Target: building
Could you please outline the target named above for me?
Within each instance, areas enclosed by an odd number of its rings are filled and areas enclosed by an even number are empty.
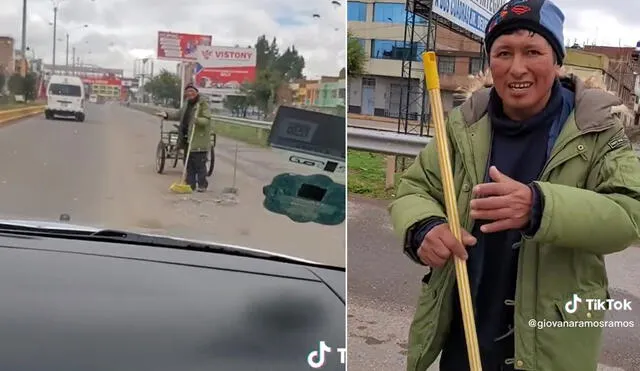
[[[412,66],[419,71],[412,72],[412,76],[419,76],[421,71],[419,67],[420,57],[427,47],[424,43],[405,44],[406,0],[362,0],[348,2],[347,14],[349,31],[359,40],[368,58],[365,68],[366,76],[350,79],[348,83],[348,112],[354,114],[395,118],[400,115],[402,102],[406,100],[406,91],[407,81],[402,78],[403,64],[403,55],[409,55],[416,63]],[[453,105],[453,92],[464,83],[468,75],[480,72],[484,65],[479,43],[438,24],[436,28],[435,48],[438,58],[444,108],[447,112]],[[416,118],[421,111],[420,99],[413,98],[409,110]],[[427,34],[427,21],[416,18],[416,34]],[[411,86],[418,87],[421,82],[417,79]],[[421,94],[417,90],[414,95]]]
[[[635,91],[636,77],[640,72],[640,64],[632,58],[635,51],[635,47],[617,47],[590,45],[584,45],[583,50],[587,52],[602,54],[609,58],[609,64],[608,73],[612,76],[607,82],[607,88],[612,91],[616,92],[618,95],[628,107],[633,107],[636,98]]]
[[[331,108],[344,107],[345,103],[345,79],[336,78],[326,79],[322,78],[319,82],[317,100],[316,98],[315,106],[322,108]]]
[[[6,76],[9,76],[13,74],[15,70],[14,42],[14,38],[7,36],[0,36],[0,73]]]

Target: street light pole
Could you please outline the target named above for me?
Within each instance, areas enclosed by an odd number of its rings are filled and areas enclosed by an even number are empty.
[[[26,43],[27,13],[27,0],[23,0],[23,4],[22,25],[22,39],[21,50],[23,58],[24,59],[26,59],[26,47],[27,43]]]
[[[66,69],[66,73],[68,76],[69,72],[69,34],[67,31],[66,36],[66,66],[65,64]]]
[[[56,49],[57,37],[56,33],[57,25],[57,18],[58,8],[56,5],[54,8],[53,34],[53,50],[52,65],[53,71],[52,69],[52,74],[55,74],[56,62]]]
[[[76,76],[76,59],[75,54],[76,56],[76,49],[74,46],[72,49],[72,62],[73,66],[72,68],[73,72],[73,76]]]

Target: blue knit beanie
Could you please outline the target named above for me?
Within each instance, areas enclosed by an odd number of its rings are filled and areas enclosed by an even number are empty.
[[[545,38],[553,48],[557,58],[558,64],[562,65],[565,54],[563,30],[564,21],[565,17],[561,10],[550,0],[512,0],[502,6],[496,14],[490,19],[485,32],[485,45],[488,54],[496,39],[503,34],[520,29],[525,29],[536,33]]]

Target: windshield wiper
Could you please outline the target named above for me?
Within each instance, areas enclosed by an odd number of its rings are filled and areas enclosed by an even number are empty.
[[[97,231],[92,230],[52,228],[18,225],[0,222],[0,233],[25,236],[60,238],[101,242],[112,242],[135,245],[177,249],[182,250],[215,253],[268,260],[287,263],[292,263],[329,269],[336,269],[337,267],[302,261],[282,256],[268,254],[257,251],[246,250],[212,243],[197,242],[169,237],[148,235],[118,230],[106,229]]]

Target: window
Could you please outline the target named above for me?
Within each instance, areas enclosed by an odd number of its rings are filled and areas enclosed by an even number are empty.
[[[345,88],[340,88],[338,92],[339,92],[339,97],[340,99],[344,99],[345,97]]]
[[[406,7],[405,3],[374,3],[373,22],[386,23],[405,24],[407,15]],[[425,19],[421,17],[416,16],[415,23],[418,24],[425,24],[427,23]]]
[[[367,4],[365,3],[354,1],[348,1],[347,8],[347,15],[348,21],[366,22],[366,18]]]
[[[81,87],[77,85],[58,84],[54,83],[50,85],[49,94],[54,95],[68,96],[81,97]]]
[[[469,71],[470,74],[477,74],[482,71],[482,58],[470,58]]]
[[[409,43],[404,44],[404,41],[382,40],[372,40],[371,58],[378,59],[382,59],[403,60],[403,55],[407,60],[410,59],[414,61],[420,61],[421,55],[425,50],[425,46],[415,42],[412,49]]]
[[[456,60],[455,57],[445,56],[439,56],[438,59],[438,72],[441,74],[455,74],[455,64]]]
[[[376,82],[375,78],[367,78],[363,77],[362,80],[362,86],[374,87],[376,86]]]

